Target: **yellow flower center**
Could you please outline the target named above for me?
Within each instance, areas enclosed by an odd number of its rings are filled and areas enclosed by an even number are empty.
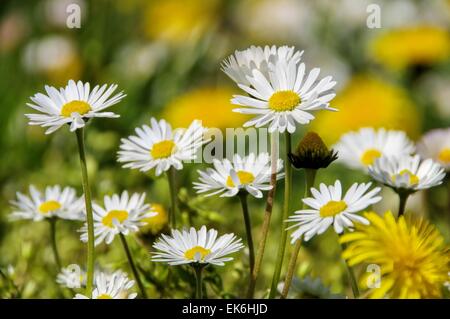
[[[97,299],[112,299],[112,297],[108,294],[102,294],[98,296]]]
[[[298,94],[293,91],[289,90],[285,90],[283,91],[279,91],[274,93],[269,99],[269,108],[274,111],[279,112],[287,111],[291,111],[297,107],[301,102],[301,98]]]
[[[61,204],[59,202],[52,200],[42,203],[39,207],[39,210],[41,214],[47,214],[51,212],[61,208]]]
[[[419,183],[419,177],[411,172],[410,170],[406,169],[403,170],[398,173],[398,174],[394,175],[391,177],[393,182],[395,182],[397,176],[401,176],[405,175],[409,176],[410,184],[411,185],[415,185]]]
[[[113,222],[115,218],[119,223],[121,223],[127,219],[129,214],[128,213],[127,211],[123,210],[110,210],[107,215],[103,217],[102,222],[105,226],[112,228],[114,227]]]
[[[241,170],[236,172],[237,175],[241,184],[249,184],[253,182],[255,178],[253,174],[249,172]],[[235,187],[235,186],[231,177],[232,176],[228,176],[226,183],[227,186],[230,187]]]
[[[446,163],[444,164],[450,163],[450,148],[445,148],[443,149],[442,149],[438,156],[438,160],[441,162]]]
[[[186,251],[184,255],[187,260],[194,260],[194,257],[198,254],[200,254],[200,260],[204,260],[206,256],[210,254],[211,252],[211,250],[210,249],[206,249],[200,246],[196,246]]]
[[[81,115],[83,115],[91,111],[91,108],[89,104],[83,101],[78,100],[74,100],[63,105],[61,109],[61,116],[66,117],[70,117],[72,113],[78,113]]]
[[[152,204],[153,211],[157,213],[158,214],[151,217],[143,218],[142,221],[143,222],[147,224],[142,227],[143,232],[149,230],[152,234],[156,234],[162,230],[168,222],[168,215],[163,206],[159,204]]]
[[[164,140],[162,141],[154,144],[150,152],[152,158],[157,159],[166,158],[170,156],[172,154],[175,147],[175,143],[173,141],[169,140]]]
[[[347,205],[345,201],[334,201],[332,200],[320,208],[320,216],[324,218],[327,217],[332,217],[340,213],[346,209]]]
[[[361,161],[364,165],[369,166],[373,164],[377,158],[381,157],[382,153],[376,149],[369,149],[365,151],[361,157]]]

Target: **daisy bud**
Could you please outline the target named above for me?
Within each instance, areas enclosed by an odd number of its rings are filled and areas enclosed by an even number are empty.
[[[290,153],[289,156],[290,161],[295,168],[300,169],[302,168],[307,169],[317,169],[324,168],[328,167],[330,163],[334,161],[338,158],[337,153],[333,149],[329,150],[320,137],[317,133],[313,132],[308,132],[299,143],[294,153]]]

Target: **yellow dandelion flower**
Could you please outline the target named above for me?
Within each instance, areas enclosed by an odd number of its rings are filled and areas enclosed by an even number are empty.
[[[441,289],[448,278],[449,264],[450,260],[449,247],[444,243],[444,239],[435,227],[422,218],[413,220],[401,216],[397,221],[389,210],[382,217],[373,212],[366,213],[365,217],[370,221],[369,225],[358,224],[354,232],[346,234],[341,237],[341,243],[349,243],[342,256],[352,266],[362,263],[379,265],[381,271],[380,286],[370,290],[370,298],[383,298],[381,297],[408,299],[427,298],[436,298],[441,297],[442,291]]]
[[[450,34],[446,29],[435,26],[421,25],[423,26],[415,26],[396,29],[382,34],[373,41],[370,46],[370,53],[377,62],[392,70],[401,70],[408,67],[416,65],[429,65],[441,62],[450,58]]]
[[[142,222],[144,222],[147,224],[141,227],[141,232],[146,233],[150,232],[151,234],[155,235],[161,232],[168,223],[168,215],[166,211],[162,205],[158,204],[152,204],[151,207],[152,207],[152,211],[157,213],[156,215],[142,219]]]
[[[226,87],[220,87],[216,88],[210,87],[206,87],[191,91],[177,98],[167,105],[162,116],[175,127],[186,127],[195,119],[201,120],[204,127],[223,129],[241,127],[244,122],[248,120],[248,116],[242,114],[236,113],[232,111],[234,107],[231,103],[230,100],[235,92],[231,89]]]
[[[352,79],[348,85],[340,92],[334,100],[333,106],[339,109],[339,112],[332,113],[326,112],[317,113],[317,118],[312,123],[312,130],[317,132],[327,144],[334,144],[341,136],[341,135],[350,131],[356,131],[363,127],[369,127],[402,130],[412,137],[417,136],[420,125],[417,109],[412,101],[408,96],[401,88],[375,77],[367,75],[358,75]]]
[[[217,18],[217,13],[219,2],[216,0],[166,0],[162,1],[154,1],[150,3],[145,12],[144,31],[151,39],[160,39],[175,44],[185,43],[189,40],[193,40],[197,39],[207,31],[213,27]]]

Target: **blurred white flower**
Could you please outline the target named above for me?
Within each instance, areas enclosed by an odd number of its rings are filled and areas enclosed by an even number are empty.
[[[428,132],[424,135],[418,143],[417,146],[418,153],[424,158],[430,158],[438,162],[448,170],[450,169],[450,128],[446,128],[444,129],[435,129]]]
[[[114,64],[118,74],[130,80],[142,79],[141,80],[147,79],[152,76],[158,67],[167,55],[168,53],[168,49],[163,43],[156,42],[142,44],[140,43],[130,43],[121,48],[118,53]]]
[[[63,287],[74,289],[83,288],[86,286],[87,274],[86,270],[77,264],[72,264],[68,266],[61,268],[60,272],[57,275],[56,282]],[[94,269],[94,281],[97,276],[105,276],[108,281],[114,276],[121,274],[127,277],[127,274],[119,270],[112,272],[107,271],[103,271],[99,269]]]
[[[383,157],[376,159],[374,164],[368,167],[369,173],[375,180],[397,191],[406,191],[412,193],[416,191],[430,188],[441,184],[445,174],[444,168],[439,164],[430,159],[421,160],[419,155],[409,156],[408,154],[400,157]]]
[[[62,268],[58,274],[56,280],[57,283],[62,286],[68,288],[80,288],[86,285],[86,271],[78,265],[69,265],[69,266]]]
[[[63,27],[67,27],[66,23],[70,13],[67,12],[67,8],[71,5],[75,5],[79,6],[80,10],[81,18],[82,19],[86,17],[86,10],[87,8],[85,0],[47,0],[42,3],[44,11],[45,20],[52,25]]]
[[[29,190],[30,195],[28,196],[19,192],[16,195],[18,199],[11,201],[14,210],[10,216],[12,220],[29,219],[35,221],[40,221],[49,218],[57,217],[62,219],[75,220],[84,220],[84,197],[77,197],[75,189],[68,187],[61,189],[60,185],[48,186],[42,193],[32,185],[30,185]]]
[[[387,130],[382,128],[377,130],[373,128],[362,128],[356,132],[350,132],[343,135],[338,143],[332,147],[338,152],[338,160],[350,167],[355,168],[360,168],[365,169],[374,163],[377,158],[384,156],[400,156],[412,154],[415,150],[414,144],[403,131]]]
[[[320,17],[314,2],[306,0],[247,0],[243,1],[239,1],[235,17],[237,23],[242,30],[251,37],[257,39],[275,41],[295,41],[299,40],[305,43],[314,39],[314,29]]]
[[[92,298],[90,298],[82,294],[77,294],[73,299],[133,299],[137,297],[137,293],[131,293],[130,290],[134,285],[135,281],[128,279],[128,276],[123,272],[119,270],[111,275],[103,273],[99,273],[95,276],[94,281],[94,288],[92,294]]]
[[[66,37],[57,35],[50,36],[47,36],[41,39],[33,40],[28,43],[24,49],[24,53],[22,59],[24,67],[28,72],[32,73],[51,72],[55,70],[60,70],[66,68],[76,60],[78,59],[78,55],[76,47],[74,43]]]

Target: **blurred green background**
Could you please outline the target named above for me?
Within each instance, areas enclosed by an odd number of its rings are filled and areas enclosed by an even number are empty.
[[[449,30],[450,1],[363,0],[308,1],[304,0],[184,0],[145,1],[79,0],[11,1],[3,0],[0,5],[0,188],[0,297],[43,298],[73,296],[70,291],[62,290],[55,282],[56,271],[49,244],[49,228],[46,222],[8,221],[9,203],[16,191],[27,192],[29,183],[41,188],[55,184],[73,186],[81,193],[81,182],[75,137],[64,128],[49,136],[39,127],[29,127],[23,114],[30,111],[26,105],[30,96],[43,90],[45,84],[63,87],[69,79],[88,81],[92,84],[116,83],[128,96],[112,110],[122,116],[118,119],[96,120],[89,124],[87,140],[89,172],[95,198],[123,190],[147,192],[149,202],[161,204],[168,209],[169,196],[165,179],[122,168],[115,160],[120,138],[131,134],[135,127],[149,121],[150,116],[165,118],[176,127],[185,126],[197,117],[210,127],[239,127],[247,117],[231,112],[230,96],[237,91],[234,84],[220,70],[220,62],[237,49],[244,49],[251,45],[292,45],[305,52],[303,57],[308,67],[319,66],[324,74],[333,75],[338,82],[338,96],[332,103],[340,113],[318,113],[312,124],[296,133],[294,144],[308,128],[318,131],[330,146],[345,132],[365,126],[404,129],[413,140],[429,129],[450,126],[450,41]],[[335,297],[349,292],[344,266],[339,258],[340,249],[334,233],[330,231],[306,244],[300,255],[301,265],[297,274],[301,279],[294,294],[307,297]],[[197,226],[204,223],[222,232],[232,232],[245,236],[238,200],[196,197],[190,184],[197,178],[196,168],[190,163],[178,178],[183,216]],[[138,242],[130,240],[141,268],[147,275],[147,284],[152,297],[191,297],[193,284],[191,274],[179,268],[180,280],[163,289],[167,266],[150,264],[148,252],[153,236],[138,236]],[[236,261],[208,273],[208,297],[238,296],[246,285],[247,261],[245,254],[236,254]],[[428,217],[449,240],[450,206],[447,189],[443,186],[414,196],[410,201],[409,210]],[[85,263],[84,248],[78,238],[79,223],[62,221],[58,225],[58,243],[64,264]],[[263,296],[270,282],[276,252],[281,199],[279,190],[261,278],[258,283],[257,297]],[[121,268],[130,273],[122,251],[115,241],[111,246],[102,245],[97,249],[99,266],[112,269]],[[362,173],[335,164],[318,174],[318,181],[332,182],[339,177],[347,188],[352,182],[369,180]],[[251,199],[250,206],[257,243],[264,210],[264,201]],[[81,28],[68,29],[66,7],[73,2],[81,7]],[[378,4],[381,9],[381,28],[370,28],[366,25],[368,4]],[[293,209],[299,209],[302,193],[302,172],[295,171]],[[385,199],[375,210],[396,209],[397,201],[391,191],[384,191]]]

